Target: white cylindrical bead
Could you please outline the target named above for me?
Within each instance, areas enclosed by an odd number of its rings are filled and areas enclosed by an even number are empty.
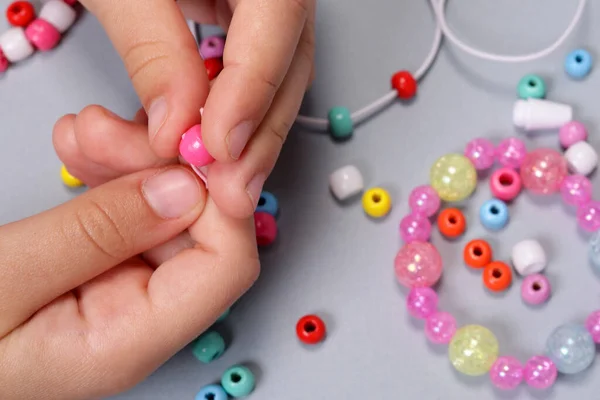
[[[44,19],[56,28],[61,33],[63,33],[71,27],[75,21],[76,17],[76,13],[74,9],[63,1],[61,0],[50,0],[44,4],[40,11],[39,18]]]
[[[586,176],[590,174],[598,165],[598,154],[588,142],[581,141],[574,144],[567,149],[564,155],[570,170],[574,174],[578,174]]]
[[[359,193],[364,189],[364,184],[362,175],[358,169],[354,166],[348,165],[337,170],[332,173],[329,178],[329,184],[332,192],[338,200],[342,201],[354,196]]]
[[[558,129],[568,122],[572,121],[573,111],[571,106],[567,104],[563,104],[540,99],[529,98],[525,100],[521,99],[516,101],[513,108],[513,121],[514,125],[527,131],[554,129]]]
[[[35,50],[34,48],[27,39],[24,29],[20,27],[14,27],[9,29],[0,36],[0,48],[9,62],[14,63],[24,60],[33,54]]]
[[[523,276],[538,273],[545,269],[547,262],[546,254],[540,243],[536,240],[524,240],[513,246],[512,253],[512,262],[514,267],[519,274]]]

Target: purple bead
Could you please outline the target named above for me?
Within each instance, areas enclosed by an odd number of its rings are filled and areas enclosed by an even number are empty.
[[[490,371],[490,377],[493,385],[502,390],[510,390],[514,389],[523,381],[524,371],[522,365],[516,358],[508,356],[504,356],[498,358],[493,365]]]
[[[561,145],[565,148],[567,148],[578,142],[587,140],[587,131],[585,127],[581,122],[575,121],[571,121],[562,126],[559,131],[559,140]]]
[[[428,218],[420,214],[413,213],[408,215],[401,220],[400,225],[400,233],[402,240],[406,243],[410,243],[415,241],[422,242],[427,242],[430,238],[432,227]]]
[[[446,344],[450,342],[456,331],[457,327],[456,320],[450,313],[444,312],[436,312],[428,317],[425,324],[425,335],[430,341],[436,344]]]
[[[564,178],[560,186],[560,190],[563,201],[565,204],[575,206],[581,206],[591,201],[592,195],[592,185],[589,179],[582,175],[570,175]]]
[[[557,369],[554,363],[546,356],[534,356],[527,361],[524,370],[524,377],[527,384],[532,387],[538,389],[545,389],[551,387],[554,383],[557,377]]]
[[[407,308],[409,312],[414,318],[425,319],[437,311],[438,301],[438,295],[434,290],[428,287],[418,287],[416,288],[412,288],[407,297]]]
[[[600,229],[600,202],[596,201],[591,201],[577,208],[577,219],[580,227],[584,230],[590,232],[594,232]]]
[[[509,137],[511,138],[504,139],[498,146],[496,150],[496,155],[500,164],[506,167],[515,169],[520,167],[524,160],[527,153],[527,150],[524,142],[516,137]]]
[[[538,305],[547,301],[551,293],[551,286],[549,281],[544,275],[538,274],[532,274],[534,275],[529,275],[524,278],[521,285],[521,295],[524,302],[533,305]]]
[[[204,60],[209,59],[215,58],[219,58],[223,57],[225,42],[224,38],[217,36],[209,36],[202,40],[200,44],[199,49],[201,56]]]
[[[413,189],[409,196],[409,205],[413,213],[418,213],[429,217],[433,215],[439,210],[441,203],[438,193],[430,185],[422,185]]]
[[[585,324],[586,328],[592,336],[595,343],[600,343],[600,310],[596,310],[590,314],[586,320]]]
[[[489,168],[494,164],[495,158],[495,148],[492,142],[483,138],[477,138],[467,143],[464,154],[468,158],[469,158],[477,170],[485,170]]]

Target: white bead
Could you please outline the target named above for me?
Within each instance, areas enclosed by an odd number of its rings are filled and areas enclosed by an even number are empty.
[[[523,276],[538,273],[545,269],[547,262],[546,254],[539,242],[535,240],[524,240],[513,246],[512,253],[512,262],[514,267],[519,274]]]
[[[338,200],[342,201],[354,196],[362,191],[364,187],[363,178],[359,170],[354,166],[348,165],[337,170],[330,175],[329,180],[330,188],[334,195]]]
[[[566,150],[564,156],[572,173],[587,176],[598,166],[598,154],[588,142],[581,141],[574,144]]]
[[[71,27],[75,21],[76,17],[76,13],[74,9],[63,1],[59,0],[50,0],[44,4],[40,11],[39,18],[44,19],[56,28],[61,33],[63,33]]]
[[[26,37],[24,29],[20,27],[15,27],[9,29],[0,36],[0,48],[9,62],[14,63],[24,60],[33,54],[35,50]]]

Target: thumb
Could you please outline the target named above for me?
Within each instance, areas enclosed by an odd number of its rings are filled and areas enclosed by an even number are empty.
[[[199,109],[204,105],[209,89],[207,75],[196,42],[176,1],[170,0],[82,0],[82,2],[100,21],[124,63],[136,91],[148,116],[148,131],[150,143],[155,153],[161,158],[169,158],[178,156],[178,146],[182,134],[192,126],[200,122]]]

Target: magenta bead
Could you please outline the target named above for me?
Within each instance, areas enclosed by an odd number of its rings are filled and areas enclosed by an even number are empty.
[[[183,134],[179,147],[180,153],[184,160],[190,164],[200,168],[211,163],[215,160],[208,152],[202,140],[202,134],[201,125],[195,125]]]
[[[440,279],[442,272],[442,259],[438,251],[431,243],[423,242],[413,242],[404,245],[399,251],[396,256],[394,262],[396,276],[399,282],[403,285],[410,288],[417,287],[428,287],[433,285]]]
[[[595,343],[600,343],[600,309],[591,313],[586,320],[585,324],[586,328],[592,336]]]
[[[583,205],[591,201],[592,195],[592,186],[590,180],[586,177],[582,175],[569,175],[563,179],[560,188],[561,195],[564,203],[568,205],[577,206]]]
[[[579,226],[585,231],[590,232],[594,232],[600,229],[600,202],[596,201],[591,201],[577,208],[577,218]]]
[[[490,378],[494,386],[502,390],[512,390],[519,386],[519,384],[523,381],[524,373],[524,369],[520,362],[516,358],[508,356],[504,356],[497,359],[490,370]]]
[[[547,301],[551,293],[551,286],[549,281],[544,275],[538,274],[532,274],[534,275],[529,275],[524,278],[521,285],[521,294],[522,298],[527,304],[538,305]]]
[[[406,303],[408,311],[414,318],[425,319],[437,311],[438,301],[438,295],[434,290],[428,287],[415,287],[417,288],[412,288],[407,297]]]
[[[65,3],[71,6],[74,6],[77,2],[79,0],[63,0]]]
[[[225,44],[225,39],[219,36],[209,36],[202,40],[199,47],[199,50],[202,58],[206,60],[206,59],[219,58],[223,57],[224,50]]]
[[[527,153],[527,149],[525,143],[521,140],[515,137],[511,137],[501,141],[496,150],[496,156],[500,164],[506,167],[515,169],[520,167],[524,160]]]
[[[1,73],[5,72],[8,68],[9,66],[9,62],[7,58],[5,56],[1,49],[0,50],[0,73]]]
[[[431,235],[432,228],[431,223],[427,217],[423,215],[414,213],[406,216],[400,221],[400,233],[402,240],[406,243],[410,243],[416,241],[424,242],[428,241]]]
[[[277,237],[278,231],[277,224],[275,218],[271,214],[264,212],[255,212],[254,216],[255,228],[256,239],[258,247],[264,247],[269,246],[274,243]]]
[[[495,158],[495,148],[492,142],[487,139],[481,138],[477,138],[467,143],[464,154],[468,158],[469,158],[477,170],[485,170],[489,168],[494,164]]]
[[[496,198],[505,201],[510,201],[517,197],[521,190],[522,184],[520,175],[512,168],[503,167],[495,171],[492,175],[489,182],[492,195]]]
[[[554,363],[546,356],[534,356],[527,361],[524,370],[524,377],[527,384],[532,387],[538,389],[545,389],[551,387],[554,383],[557,377],[557,369]]]
[[[37,18],[26,27],[25,34],[29,42],[41,51],[47,51],[53,49],[57,45],[61,38],[60,32],[51,24],[43,19]]]
[[[457,327],[456,320],[450,313],[444,312],[436,312],[428,317],[425,324],[425,335],[432,343],[439,344],[446,344],[450,342],[456,331]]]
[[[534,193],[545,195],[554,193],[559,190],[561,184],[568,172],[566,159],[560,153],[554,150],[545,148],[539,148],[527,154],[521,166],[520,170],[522,182],[524,187]]]
[[[586,128],[581,122],[575,121],[571,121],[562,126],[559,131],[559,140],[562,147],[567,148],[578,142],[586,140],[588,135]]]
[[[430,185],[422,185],[413,189],[409,196],[409,205],[413,213],[418,213],[429,217],[435,214],[439,209],[441,205],[441,201],[437,192]]]

